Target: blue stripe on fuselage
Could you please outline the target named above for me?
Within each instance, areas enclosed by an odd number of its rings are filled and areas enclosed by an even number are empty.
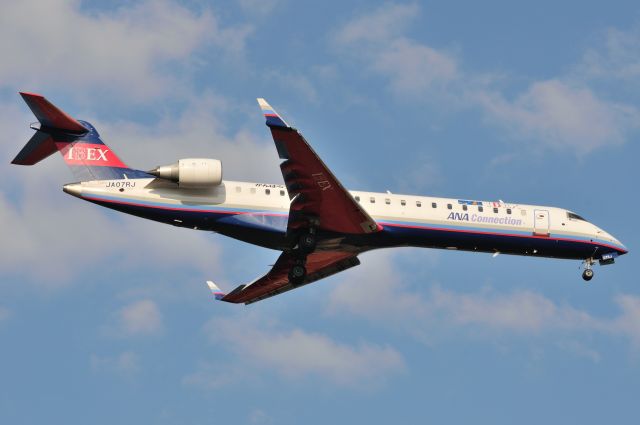
[[[128,199],[115,196],[101,195],[82,195],[89,201],[110,205],[117,204],[118,210],[140,216],[168,223],[176,219],[185,221],[185,227],[192,227],[196,225],[200,228],[207,228],[206,224],[212,225],[221,224],[241,227],[270,232],[285,233],[289,213],[271,210],[244,208],[234,208],[218,205],[192,205],[165,203],[156,201]],[[599,239],[575,235],[552,234],[548,237],[532,235],[529,231],[515,230],[503,231],[495,229],[456,225],[434,224],[419,222],[392,220],[382,220],[378,223],[384,227],[383,233],[388,233],[390,237],[399,236],[403,233],[412,235],[416,238],[422,238],[446,232],[450,234],[457,233],[462,238],[498,238],[510,241],[517,239],[525,240],[530,242],[537,241],[544,245],[549,241],[573,244],[578,243],[592,248],[595,246],[603,248],[600,254],[613,251],[620,253],[627,253],[626,249],[612,242]],[[183,212],[178,216],[176,212]],[[197,223],[191,223],[195,219]]]

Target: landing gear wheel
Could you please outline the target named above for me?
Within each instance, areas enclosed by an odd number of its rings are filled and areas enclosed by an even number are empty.
[[[301,236],[299,240],[299,248],[302,252],[306,253],[310,253],[315,250],[317,241],[315,233],[306,233]]]
[[[594,273],[592,269],[585,269],[583,272],[582,277],[585,281],[589,281],[593,278],[594,274]]]
[[[306,276],[306,269],[304,265],[298,264],[294,264],[291,268],[288,275],[290,282],[294,285],[302,284]]]

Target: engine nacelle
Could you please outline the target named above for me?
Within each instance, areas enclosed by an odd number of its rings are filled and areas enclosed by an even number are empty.
[[[216,159],[200,158],[188,158],[186,159],[181,159],[176,163],[169,165],[157,167],[149,172],[149,174],[178,183],[180,187],[191,188],[203,188],[220,185],[222,182],[222,162]]]

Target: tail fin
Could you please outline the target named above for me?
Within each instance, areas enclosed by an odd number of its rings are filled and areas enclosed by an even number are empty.
[[[31,126],[36,132],[11,163],[21,165],[34,165],[58,150],[76,178],[82,181],[87,180],[100,180],[128,178],[151,177],[144,172],[127,167],[107,145],[101,140],[97,131],[90,123],[74,119],[51,103],[41,95],[31,93],[21,92],[20,94],[40,122]]]

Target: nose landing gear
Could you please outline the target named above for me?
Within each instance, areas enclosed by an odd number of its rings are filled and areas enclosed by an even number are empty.
[[[584,260],[584,267],[585,269],[582,274],[582,278],[587,282],[591,280],[593,278],[594,274],[592,267],[595,262],[592,258],[591,258]]]

